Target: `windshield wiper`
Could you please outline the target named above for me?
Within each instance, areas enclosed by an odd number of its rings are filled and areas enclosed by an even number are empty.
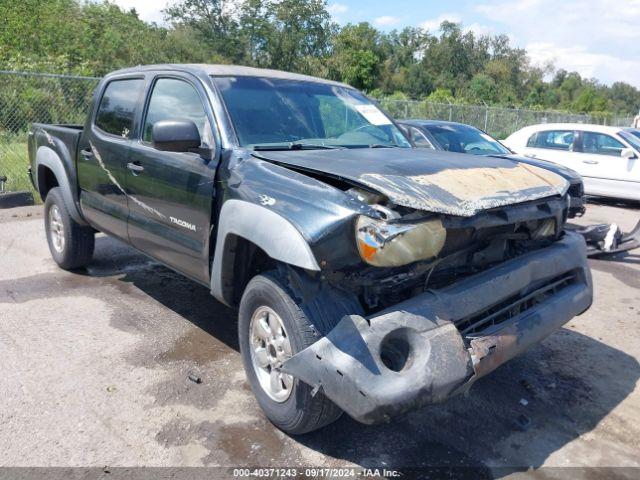
[[[330,149],[339,149],[344,147],[328,145],[315,144],[301,143],[292,142],[287,144],[271,145],[257,145],[253,146],[253,150],[258,151],[300,150]]]
[[[376,144],[371,144],[367,146],[370,148],[395,148],[395,146],[394,145]]]
[[[353,144],[351,145],[345,145],[344,148],[355,149],[376,148],[400,148],[400,147],[396,145],[376,144]]]

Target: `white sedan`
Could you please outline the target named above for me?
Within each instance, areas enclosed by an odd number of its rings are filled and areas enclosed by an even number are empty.
[[[585,194],[623,199],[640,200],[640,130],[635,129],[583,124],[542,124],[522,128],[502,142],[512,150],[523,156],[550,161],[567,167],[576,171],[584,178]]]

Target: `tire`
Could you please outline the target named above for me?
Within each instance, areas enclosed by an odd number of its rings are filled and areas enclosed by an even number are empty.
[[[69,270],[79,269],[88,265],[93,257],[95,238],[94,230],[90,227],[78,224],[69,214],[59,187],[54,187],[47,194],[44,207],[45,230],[50,251],[54,260],[62,269]]]
[[[257,375],[261,375],[259,367],[254,366],[252,351],[255,347],[252,331],[252,318],[266,307],[277,314],[283,325],[291,347],[291,354],[295,354],[316,342],[321,336],[313,326],[312,322],[296,303],[286,287],[286,283],[274,270],[254,277],[247,286],[240,302],[238,326],[241,355],[248,380],[258,402],[268,418],[276,427],[290,434],[304,434],[323,427],[337,420],[343,411],[320,392],[312,396],[312,387],[301,381],[292,377],[292,384],[288,398],[276,400],[263,386]]]

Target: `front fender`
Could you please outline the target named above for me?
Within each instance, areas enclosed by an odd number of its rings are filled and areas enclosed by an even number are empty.
[[[227,256],[232,255],[229,241],[231,236],[241,237],[255,244],[275,260],[308,270],[319,271],[320,267],[307,241],[299,231],[286,219],[277,213],[265,207],[241,200],[230,199],[224,203],[220,212],[211,279],[211,292],[214,297],[226,305],[231,305],[233,301],[229,289],[225,287],[224,269],[225,262],[231,261]]]

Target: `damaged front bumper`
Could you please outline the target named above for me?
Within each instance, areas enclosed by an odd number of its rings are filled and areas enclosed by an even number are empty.
[[[395,415],[429,404],[443,401],[469,388],[472,383],[550,334],[572,318],[588,309],[592,301],[591,275],[586,262],[585,241],[578,235],[568,232],[563,239],[544,249],[529,253],[439,290],[430,290],[369,318],[353,315],[344,317],[328,335],[286,361],[281,369],[319,390],[355,419],[368,424],[386,421]]]
[[[586,211],[586,204],[585,200],[583,196],[577,196],[569,195],[569,203],[568,218],[574,218],[583,216]]]

